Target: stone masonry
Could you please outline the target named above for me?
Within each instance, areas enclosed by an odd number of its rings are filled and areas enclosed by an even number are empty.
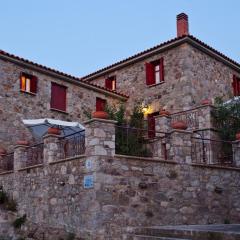
[[[85,123],[86,129],[86,155],[77,156],[67,159],[58,159],[56,140],[53,136],[46,136],[44,148],[44,164],[35,166],[15,169],[15,172],[0,173],[0,183],[10,196],[14,197],[18,204],[18,215],[27,214],[27,224],[22,228],[22,232],[28,232],[37,227],[37,235],[45,234],[45,238],[57,239],[67,233],[73,233],[84,239],[122,239],[129,227],[171,224],[203,224],[231,222],[237,224],[240,220],[240,211],[238,205],[240,193],[239,189],[240,169],[231,167],[205,166],[186,162],[176,162],[177,159],[165,161],[158,159],[144,158],[115,155],[115,121],[93,119]],[[188,134],[183,132],[172,133],[172,143],[183,133],[182,139],[188,141]],[[18,147],[15,162],[24,158]],[[181,156],[180,161],[186,157],[179,152],[180,148],[175,148],[175,156]],[[90,184],[85,179],[91,180]]]

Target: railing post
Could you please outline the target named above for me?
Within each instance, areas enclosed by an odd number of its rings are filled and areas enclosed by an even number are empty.
[[[114,156],[115,154],[115,127],[116,121],[103,119],[92,119],[84,123],[86,128],[85,133],[86,140],[85,144],[86,150],[85,152],[87,156]]]
[[[169,115],[160,115],[155,117],[155,127],[157,132],[169,132],[171,128],[171,116]]]
[[[17,171],[22,168],[26,167],[27,161],[27,148],[30,147],[26,144],[17,144],[14,149],[14,171]]]
[[[181,130],[174,129],[171,133],[170,136],[170,159],[175,161],[179,163],[191,163],[192,161],[191,154],[192,140],[191,142],[192,133],[191,131]]]
[[[238,141],[234,141],[232,145],[233,151],[233,163],[236,167],[240,167],[240,140],[236,140]]]
[[[55,161],[59,160],[60,156],[60,148],[59,141],[60,135],[54,134],[48,134],[43,137],[44,149],[43,160],[43,164],[47,165],[48,164]]]

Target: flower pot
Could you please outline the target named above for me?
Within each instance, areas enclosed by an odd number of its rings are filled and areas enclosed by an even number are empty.
[[[164,109],[163,109],[161,110],[160,111],[160,116],[169,116],[170,114],[170,112]]]
[[[239,131],[236,135],[236,140],[240,140],[240,133]]]
[[[212,103],[213,102],[209,99],[204,99],[201,101],[201,105],[211,105]]]
[[[5,155],[7,153],[6,149],[5,149],[1,147],[0,148],[0,155]]]
[[[16,145],[23,145],[28,146],[29,144],[29,142],[25,140],[18,140],[16,143]]]
[[[181,120],[177,121],[171,123],[171,127],[174,129],[182,130],[186,130],[187,128],[187,124],[183,121],[179,121]]]
[[[108,119],[108,113],[103,111],[97,111],[92,113],[92,118],[107,119]]]
[[[50,127],[49,129],[48,127],[47,133],[49,134],[60,135],[61,134],[61,130],[58,128],[54,127]]]

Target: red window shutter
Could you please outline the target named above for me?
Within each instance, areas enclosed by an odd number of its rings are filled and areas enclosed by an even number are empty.
[[[106,106],[106,100],[100,98],[96,98],[96,111],[104,111]]]
[[[51,94],[51,108],[57,109],[62,111],[66,111],[66,87],[55,83],[52,83]]]
[[[160,81],[164,81],[164,59],[163,56],[160,60]]]
[[[20,76],[20,90],[22,90],[22,79],[23,73],[21,73]]]
[[[31,79],[30,87],[30,91],[33,93],[37,93],[37,77],[36,76],[32,76]]]
[[[240,78],[236,77],[237,93],[237,96],[240,96]]]
[[[233,92],[234,96],[237,96],[238,94],[238,86],[236,85],[238,85],[236,76],[234,74],[233,76],[233,83],[232,81]]]
[[[155,84],[154,68],[154,65],[150,63],[145,63],[146,77],[146,84],[149,85]]]
[[[112,82],[110,78],[106,78],[108,79],[105,79],[105,86],[106,88],[111,90],[112,88]]]
[[[154,138],[156,134],[155,129],[155,119],[153,114],[149,114],[148,117],[148,137],[150,138]]]

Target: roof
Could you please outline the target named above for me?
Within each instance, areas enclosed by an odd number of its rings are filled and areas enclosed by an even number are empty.
[[[146,50],[120,61],[111,65],[89,74],[81,78],[81,80],[86,81],[90,81],[94,79],[92,78],[98,77],[108,72],[116,70],[124,66],[143,59],[150,56],[155,53],[157,52],[161,52],[179,45],[186,42],[196,47],[210,55],[214,56],[214,57],[235,69],[240,72],[240,63],[237,62],[231,59],[222,53],[211,47],[205,43],[195,37],[191,35],[183,35],[183,36],[175,38],[165,42]]]
[[[45,66],[31,61],[12,54],[6,52],[2,50],[0,50],[0,57],[2,58],[18,64],[23,65],[37,71],[46,73],[52,75],[53,75],[69,82],[74,83],[83,87],[90,89],[110,95],[114,97],[117,97],[123,100],[127,100],[128,96],[120,92],[110,90],[104,87],[99,86],[95,84],[82,81],[80,78],[70,75],[65,73]]]

